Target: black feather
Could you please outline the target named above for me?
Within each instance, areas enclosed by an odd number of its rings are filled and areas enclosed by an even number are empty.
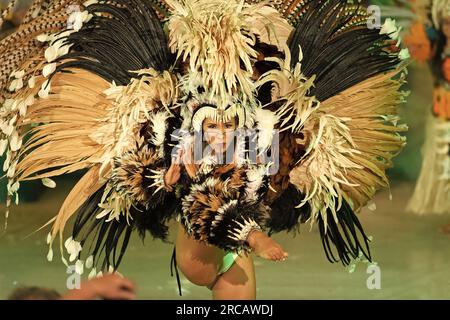
[[[83,248],[82,253],[88,256],[93,255],[95,266],[101,265],[101,269],[104,270],[112,266],[117,269],[121,261],[126,248],[133,225],[129,225],[124,217],[120,217],[119,221],[115,220],[107,222],[107,216],[99,219],[96,218],[101,209],[98,205],[101,201],[105,188],[103,187],[96,192],[79,208],[73,228],[72,235],[73,239],[79,241]],[[125,235],[121,250],[119,257],[116,257],[116,249],[119,244],[122,235],[125,230]],[[84,246],[90,238],[91,244],[89,247]]]
[[[353,259],[358,258],[361,252],[369,261],[372,261],[369,246],[369,240],[364,231],[356,215],[353,211],[348,203],[344,200],[342,206],[337,212],[337,224],[331,211],[327,211],[327,226],[320,214],[318,218],[319,230],[321,237],[323,246],[327,259],[331,262],[336,262],[340,261],[345,265],[349,265]]]
[[[153,239],[159,239],[167,243],[167,238],[169,229],[167,224],[181,210],[180,204],[181,202],[174,193],[167,193],[165,199],[157,206],[153,208],[144,209],[143,212],[139,212],[133,215],[134,217],[133,223],[137,230],[141,238],[145,238],[146,231],[152,235]]]
[[[355,7],[349,10],[348,1],[334,0],[317,0],[308,2],[295,30],[289,41],[289,47],[292,57],[291,67],[294,68],[298,61],[300,45],[303,53],[302,71],[305,76],[310,77],[316,74],[315,87],[311,89],[310,94],[316,96],[319,101],[323,101],[371,77],[396,68],[400,61],[397,54],[391,52],[389,48],[392,42],[388,35],[379,35],[379,29],[369,29],[365,26],[358,24],[349,27],[349,23],[358,13],[361,8]]]
[[[240,230],[241,228],[238,223],[244,224],[244,220],[252,219],[261,226],[265,226],[265,220],[264,218],[267,214],[268,208],[261,203],[255,202],[249,202],[239,201],[237,205],[229,207],[223,214],[223,219],[214,227],[211,225],[214,220],[214,215],[212,215],[207,219],[201,222],[207,226],[211,233],[209,235],[209,243],[225,250],[229,251],[246,250],[250,250],[248,242],[244,240],[239,240],[231,239],[229,231],[236,229]],[[196,225],[195,223],[193,227],[195,229]]]
[[[68,54],[61,57],[57,61],[66,61],[58,66],[54,73],[70,68],[80,68],[95,73],[110,82],[114,81],[119,85],[127,85],[131,79],[138,76],[134,71],[146,68],[152,68],[161,72],[170,68],[174,61],[174,56],[169,52],[166,35],[151,3],[147,1],[135,0],[117,0],[113,2],[101,0],[99,2],[88,6],[87,10],[94,15],[92,19],[84,24],[80,30],[67,36],[64,42],[72,45]],[[102,16],[96,14],[108,14]]]
[[[301,223],[305,223],[310,217],[311,211],[308,203],[298,209],[297,207],[304,198],[304,196],[293,184],[289,183],[288,188],[270,205],[271,209],[270,218],[265,226],[269,229],[269,235],[283,231],[288,231],[286,232],[294,231],[294,233],[298,232]]]

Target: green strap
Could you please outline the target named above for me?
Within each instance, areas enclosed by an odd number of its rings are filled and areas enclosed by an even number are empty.
[[[219,269],[219,274],[225,273],[228,269],[229,270],[234,263],[236,258],[237,258],[238,254],[234,252],[228,252],[224,255],[223,260],[223,261],[220,271]]]

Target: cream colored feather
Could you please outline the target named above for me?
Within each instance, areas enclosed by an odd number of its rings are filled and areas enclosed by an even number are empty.
[[[52,79],[51,88],[51,93],[48,98],[39,99],[30,107],[24,119],[20,122],[20,126],[24,131],[29,125],[43,123],[31,130],[32,137],[24,146],[19,154],[21,158],[17,166],[17,181],[27,180],[53,176],[86,168],[100,161],[102,145],[98,144],[89,137],[92,133],[99,129],[102,124],[100,120],[105,117],[107,106],[111,104],[102,92],[110,85],[105,80],[88,72],[79,70],[73,70],[74,73],[59,73]],[[60,168],[57,170],[49,171],[53,168]]]
[[[229,96],[238,96],[244,101],[253,101],[254,85],[252,80],[253,70],[252,62],[257,58],[258,54],[253,47],[256,43],[258,37],[263,41],[270,44],[281,45],[285,44],[292,28],[275,9],[268,6],[268,0],[252,5],[236,0],[225,1],[219,0],[165,0],[172,9],[172,14],[169,20],[169,45],[172,51],[177,53],[179,58],[189,62],[189,76],[188,81],[196,81],[200,78],[205,88],[210,88],[210,97],[218,96],[222,101],[218,107],[225,107],[230,103]]]
[[[309,147],[306,154],[295,169],[290,174],[291,180],[305,195],[305,200],[301,205],[308,202],[312,205],[313,215],[312,221],[316,220],[319,213],[325,221],[328,208],[336,216],[336,212],[344,199],[350,203],[354,210],[358,210],[370,200],[378,189],[390,186],[385,171],[392,166],[392,159],[402,148],[405,144],[405,138],[399,134],[406,131],[407,127],[398,123],[398,106],[404,101],[405,93],[400,90],[401,85],[405,82],[403,73],[397,80],[392,78],[402,71],[402,67],[397,70],[368,79],[321,103],[320,107],[312,114],[305,123],[304,133]]]

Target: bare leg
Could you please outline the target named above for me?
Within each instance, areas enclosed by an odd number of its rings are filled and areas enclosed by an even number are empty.
[[[189,237],[180,223],[178,230],[178,234],[176,242],[176,254],[177,264],[184,275],[190,282],[200,286],[207,286],[212,284],[215,280],[225,252],[217,247],[206,245]]]
[[[238,256],[233,264],[228,271],[218,277],[217,274],[222,264],[225,251],[214,246],[208,246],[189,237],[186,233],[183,226],[179,223],[178,234],[176,244],[177,249],[176,254],[177,263],[185,277],[194,284],[207,287],[212,290],[213,298],[218,300],[225,299],[239,299],[252,300],[256,299],[256,287],[255,272],[252,255],[246,255]],[[251,242],[256,254],[265,259],[274,261],[279,260],[284,260],[288,254],[272,239],[258,231],[251,234],[248,240]]]
[[[247,256],[243,255],[238,257],[230,269],[219,277],[212,288],[213,300],[229,300],[233,299],[238,300],[256,300],[256,284],[254,264],[251,255]]]

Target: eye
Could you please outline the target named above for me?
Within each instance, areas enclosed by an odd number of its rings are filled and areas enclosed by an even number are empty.
[[[226,123],[225,127],[228,129],[230,129],[234,127],[234,124],[232,123]]]
[[[209,129],[216,129],[217,127],[217,125],[215,124],[208,124],[207,127]]]

